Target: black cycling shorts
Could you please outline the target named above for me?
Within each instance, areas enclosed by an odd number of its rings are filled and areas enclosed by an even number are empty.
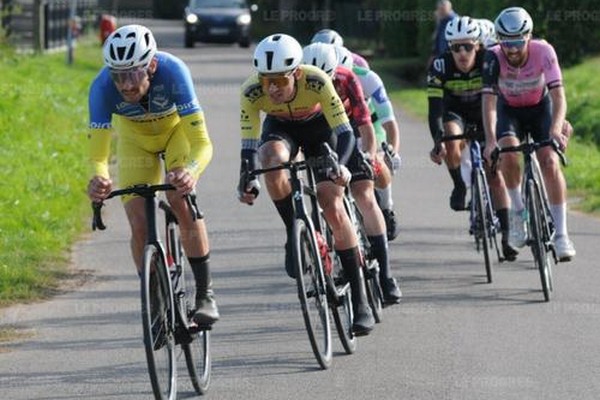
[[[465,127],[469,125],[474,127],[474,132],[469,133],[476,133],[475,139],[482,143],[485,141],[485,135],[482,122],[482,113],[480,108],[474,109],[460,109],[455,108],[451,109],[447,109],[444,113],[443,118],[443,122],[453,122],[458,124],[464,134],[465,132]]]
[[[335,151],[337,144],[337,137],[330,128],[324,116],[319,116],[307,121],[285,121],[268,115],[263,122],[260,146],[269,141],[282,141],[289,150],[291,159],[295,158],[301,147],[306,159],[319,156],[322,150],[321,145],[326,142]],[[325,174],[315,170],[315,178],[318,183],[329,179]]]
[[[525,134],[530,131],[532,139],[536,142],[540,142],[549,139],[549,134],[552,118],[552,103],[550,98],[547,94],[537,105],[528,107],[521,107],[517,108],[509,106],[500,95],[498,98],[496,135],[498,140],[507,136],[515,136],[521,141],[525,138]]]

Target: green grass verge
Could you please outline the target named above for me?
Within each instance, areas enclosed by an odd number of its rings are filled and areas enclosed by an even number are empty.
[[[57,286],[59,278],[66,275],[69,247],[84,228],[83,218],[89,214],[84,188],[88,178],[86,130],[87,124],[87,99],[89,85],[101,66],[101,54],[99,46],[91,43],[80,45],[75,51],[75,63],[71,67],[66,65],[64,53],[25,56],[17,55],[5,48],[0,50],[0,115],[0,170],[3,176],[0,185],[0,305],[42,298]]]
[[[600,67],[600,58],[594,58],[574,67],[564,70],[563,74],[569,108],[568,119],[573,123],[575,130],[575,136],[570,142],[567,152],[569,164],[564,170],[569,189],[569,195],[577,197],[576,208],[589,213],[600,214],[600,149],[596,143],[600,143],[600,94],[594,89],[600,85],[600,75],[598,71]],[[393,102],[400,105],[404,112],[426,121],[428,108],[426,90],[422,87],[415,86],[414,82],[410,83],[401,80],[394,73],[394,61],[387,60],[381,63],[376,62],[372,64],[372,68],[377,71],[381,68],[380,74],[386,83],[386,87]],[[398,61],[399,66],[405,65],[406,61]]]

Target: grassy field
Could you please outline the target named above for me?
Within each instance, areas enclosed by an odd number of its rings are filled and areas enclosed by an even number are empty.
[[[569,110],[568,117],[575,127],[575,136],[570,142],[567,152],[569,164],[564,170],[569,189],[569,196],[577,199],[576,208],[589,213],[600,214],[600,146],[600,94],[593,89],[600,86],[600,58],[593,58],[575,67],[564,70],[563,72]],[[388,60],[380,65],[376,63],[372,66],[374,70],[382,69],[382,77],[386,83],[391,99],[402,107],[404,111],[425,121],[427,117],[427,97],[425,88],[415,86],[415,82],[409,83],[400,80],[392,74],[393,64]]]
[[[78,47],[75,51],[75,63],[71,67],[66,65],[64,53],[41,56],[17,56],[7,48],[0,49],[0,118],[0,167],[3,177],[0,185],[0,305],[42,298],[57,288],[59,280],[69,274],[67,266],[69,248],[84,228],[84,218],[89,217],[89,209],[84,190],[88,176],[86,157],[87,96],[89,85],[101,66],[100,48],[92,43]]]

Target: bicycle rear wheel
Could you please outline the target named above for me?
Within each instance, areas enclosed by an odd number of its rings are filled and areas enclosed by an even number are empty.
[[[485,271],[486,269],[487,283],[492,283],[492,264],[490,254],[491,242],[490,244],[491,232],[490,221],[488,220],[486,198],[483,194],[487,192],[484,173],[481,169],[476,172],[475,186],[473,189],[473,195],[475,203],[475,209],[476,229],[474,233],[478,247],[477,250],[483,249]]]
[[[331,329],[329,319],[327,295],[324,273],[316,240],[311,226],[301,219],[296,219],[294,225],[294,260],[298,295],[306,328],[314,355],[322,369],[326,369],[331,365],[332,357]]]
[[[146,245],[144,250],[143,267],[143,278],[141,282],[142,319],[144,340],[148,369],[155,400],[171,400],[176,398],[176,368],[174,328],[174,307],[168,272],[163,254],[156,245]]]
[[[531,242],[530,244],[536,266],[539,270],[544,298],[546,302],[550,301],[552,286],[552,277],[550,255],[547,247],[543,224],[544,220],[542,214],[545,212],[542,204],[539,188],[534,180],[527,181],[527,188],[528,202],[527,206],[529,215]]]

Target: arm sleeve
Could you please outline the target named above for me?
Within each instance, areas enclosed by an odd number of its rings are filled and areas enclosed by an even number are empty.
[[[391,101],[390,101],[383,83],[379,75],[372,71],[369,71],[363,81],[364,85],[363,89],[366,96],[372,100],[375,112],[379,123],[383,124],[387,122],[395,120],[394,112]]]
[[[110,148],[112,136],[112,129],[91,129],[88,136],[89,140],[89,158],[92,169],[92,174],[95,176],[100,176],[107,179],[109,178],[108,161],[110,154]]]
[[[443,76],[445,67],[443,58],[438,58],[433,61],[428,73],[427,80],[428,110],[428,117],[430,133],[435,143],[443,136],[443,125],[442,121],[443,111]]]
[[[482,93],[489,94],[498,95],[498,79],[500,71],[499,61],[496,55],[493,51],[489,50],[485,53],[484,57],[482,75],[482,81],[483,85],[482,89]]]
[[[206,168],[212,158],[213,148],[206,126],[204,116],[202,111],[196,111],[194,113],[181,117],[181,122],[184,133],[188,140],[190,146],[189,161],[186,169],[197,179]]]

